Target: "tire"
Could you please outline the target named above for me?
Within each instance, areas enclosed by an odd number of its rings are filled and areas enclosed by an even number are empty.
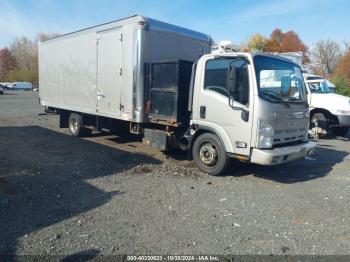
[[[76,113],[71,113],[69,116],[68,122],[68,126],[70,131],[73,136],[80,137],[84,136],[87,134],[86,130],[83,126],[83,120],[82,116]]]
[[[326,130],[328,129],[326,116],[322,113],[316,113],[311,116],[310,124],[310,128],[315,127],[315,123],[317,122],[318,126],[319,127]]]
[[[223,146],[221,142],[217,136],[211,133],[205,133],[196,138],[192,148],[192,156],[194,161],[197,166],[201,171],[209,174],[214,176],[224,174],[227,170],[229,166],[229,159]]]
[[[332,131],[333,135],[338,136],[345,136],[347,135],[349,131],[349,127],[334,127],[336,128],[332,128]]]

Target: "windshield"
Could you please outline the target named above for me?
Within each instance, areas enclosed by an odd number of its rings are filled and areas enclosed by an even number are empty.
[[[311,93],[327,93],[334,92],[330,90],[330,88],[325,80],[324,81],[316,82],[308,82],[308,85],[310,89]]]
[[[299,66],[293,63],[278,59],[264,56],[256,55],[254,59],[257,83],[260,97],[271,102],[282,103],[302,103],[306,102],[306,95],[302,72]]]

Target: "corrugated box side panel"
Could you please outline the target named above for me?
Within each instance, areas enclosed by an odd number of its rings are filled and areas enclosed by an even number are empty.
[[[134,42],[133,34],[135,29],[139,29],[143,27],[139,22],[144,20],[141,16],[135,16],[130,18],[124,19],[71,33],[40,43],[39,48],[39,70],[40,98],[43,105],[80,112],[106,116],[115,117],[115,114],[102,113],[96,112],[98,83],[97,78],[97,37],[99,32],[119,27],[122,29],[122,50],[121,54],[122,76],[121,85],[116,88],[121,88],[120,96],[121,110],[119,118],[126,120],[131,120],[133,107],[133,86],[134,66],[133,62]]]
[[[60,108],[74,110],[93,114],[96,110],[96,33],[90,32],[78,36],[74,36],[54,41],[41,43],[39,50],[39,64],[40,86],[40,96],[42,104]]]

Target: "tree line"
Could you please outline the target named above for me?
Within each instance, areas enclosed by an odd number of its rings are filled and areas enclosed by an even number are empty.
[[[33,41],[26,37],[22,37],[16,38],[10,43],[8,47],[2,48],[0,51],[0,82],[11,82],[22,81],[31,82],[34,86],[38,86],[38,45],[39,41],[43,41],[56,36],[59,34],[52,34],[38,33]]]
[[[258,33],[251,36],[246,43],[241,43],[241,50],[246,51],[273,52],[303,52],[303,62],[312,66],[313,73],[324,76],[329,79],[336,85],[338,93],[344,94],[350,96],[350,43],[344,42],[343,48],[337,42],[330,39],[321,40],[316,43],[311,51],[295,31],[290,31],[285,32],[277,28],[271,32],[269,38]],[[27,81],[33,83],[34,86],[38,86],[38,42],[60,35],[58,34],[51,34],[39,33],[33,41],[26,37],[15,38],[8,46],[0,50],[0,82],[4,82]]]

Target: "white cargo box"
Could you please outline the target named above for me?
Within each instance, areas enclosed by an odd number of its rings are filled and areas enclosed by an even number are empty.
[[[157,61],[179,59],[194,62],[202,55],[211,51],[211,39],[208,35],[140,16],[131,17],[97,26],[50,39],[39,44],[39,72],[40,98],[41,104],[50,107],[125,120],[140,123],[149,121],[145,112],[147,102],[150,64]]]

